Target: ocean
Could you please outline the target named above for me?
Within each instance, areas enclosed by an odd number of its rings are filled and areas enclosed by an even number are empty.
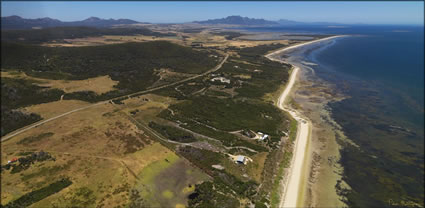
[[[326,106],[332,118],[341,128],[347,138],[356,145],[351,145],[342,141],[337,141],[341,146],[339,164],[343,166],[342,180],[349,185],[350,189],[339,188],[338,193],[343,196],[346,204],[351,207],[424,207],[424,199],[424,26],[376,26],[354,26],[343,28],[306,27],[286,28],[250,28],[249,31],[266,32],[287,32],[323,34],[344,34],[348,36],[314,46],[304,52],[298,59],[306,63],[315,63],[308,66],[314,70],[314,74],[345,97],[343,100],[330,102]]]

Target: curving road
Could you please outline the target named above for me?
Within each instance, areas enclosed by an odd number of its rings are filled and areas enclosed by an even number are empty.
[[[127,97],[135,95],[148,93],[151,92],[171,86],[177,85],[206,75],[216,71],[220,69],[222,66],[227,60],[229,56],[227,53],[226,55],[222,61],[216,66],[212,69],[205,72],[185,79],[172,83],[157,87],[122,96],[117,97],[104,101],[103,101],[90,105],[76,109],[67,112],[48,119],[40,121],[12,132],[5,136],[1,137],[1,142],[3,142],[13,137],[43,124],[57,119],[68,115],[72,113],[76,112],[92,107],[103,104],[105,104],[113,100]]]

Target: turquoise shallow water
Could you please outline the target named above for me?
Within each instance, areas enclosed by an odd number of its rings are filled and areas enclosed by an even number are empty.
[[[347,137],[359,146],[359,148],[340,142],[342,146],[340,162],[344,168],[343,180],[351,186],[352,190],[344,190],[339,187],[340,194],[346,196],[348,206],[356,207],[423,207],[424,195],[424,60],[424,28],[411,26],[359,26],[339,29],[331,28],[309,27],[287,28],[255,28],[249,30],[258,31],[269,31],[282,32],[287,31],[307,33],[348,34],[353,36],[338,39],[332,42],[305,52],[302,57],[304,61],[316,63],[313,68],[317,77],[330,83],[337,90],[350,98],[341,101],[330,103],[328,106],[333,118],[342,128]]]

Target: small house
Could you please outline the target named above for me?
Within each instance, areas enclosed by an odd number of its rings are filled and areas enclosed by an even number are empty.
[[[261,136],[263,137],[260,138],[261,141],[263,141],[269,137],[269,135],[265,134]]]
[[[238,157],[237,155],[236,162],[236,163],[241,164],[245,164],[246,162],[246,157],[244,156],[239,155]]]
[[[8,165],[9,163],[13,163],[19,160],[16,158],[14,158],[12,159],[9,161],[8,160]]]
[[[269,138],[269,135],[266,134],[261,132],[257,132],[258,137],[255,137],[259,139],[257,140],[263,141],[268,138]]]
[[[250,162],[254,161],[250,158],[246,156],[240,155],[231,155],[229,154],[230,159],[237,164],[241,164],[245,165],[249,162]]]

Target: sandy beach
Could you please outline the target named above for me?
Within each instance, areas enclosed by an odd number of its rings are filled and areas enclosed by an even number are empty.
[[[308,174],[310,168],[307,167],[309,159],[309,153],[308,148],[312,130],[312,125],[311,121],[295,109],[293,109],[286,105],[285,101],[293,88],[299,72],[301,68],[293,65],[292,73],[291,74],[286,87],[278,99],[277,106],[281,109],[289,113],[298,123],[297,130],[297,134],[294,146],[293,155],[287,176],[281,183],[282,187],[281,199],[279,207],[295,207],[304,206],[304,202],[306,181],[309,179]],[[274,61],[283,62],[283,61],[276,58],[274,56],[302,46],[339,37],[342,36],[333,36],[324,38],[295,45],[281,49],[266,55],[267,58]]]
[[[327,106],[329,102],[336,102],[346,98],[344,95],[339,93],[331,86],[327,83],[321,80],[313,73],[309,70],[301,69],[298,73],[298,84],[293,89],[294,93],[292,95],[293,100],[301,109],[299,110],[304,116],[308,117],[312,124],[311,135],[309,139],[309,145],[306,151],[305,165],[306,167],[305,179],[306,183],[303,187],[305,195],[303,203],[304,207],[346,207],[337,191],[336,186],[339,180],[340,182],[339,186],[348,188],[342,179],[343,169],[339,163],[341,146],[337,142],[337,140],[345,140],[344,133],[333,119]]]

